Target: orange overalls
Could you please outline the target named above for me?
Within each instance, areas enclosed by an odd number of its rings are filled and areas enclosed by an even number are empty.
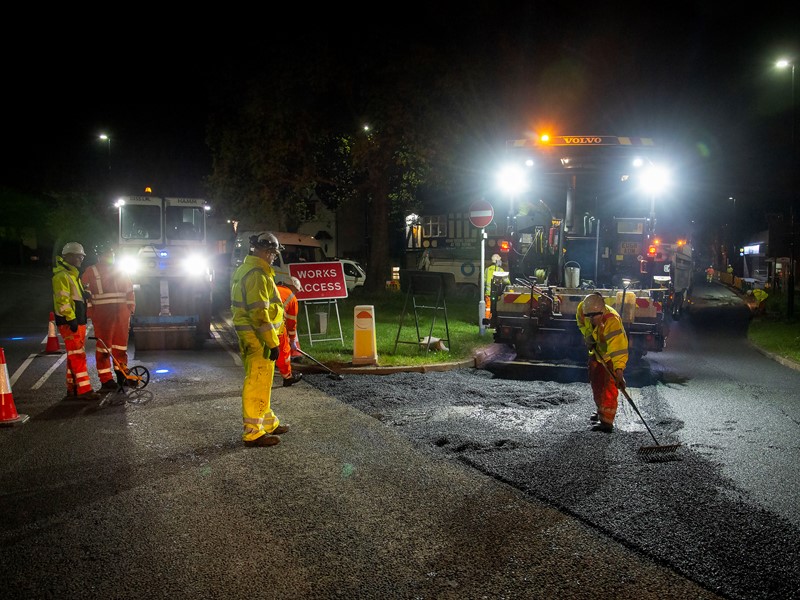
[[[579,328],[587,340],[594,343],[595,349],[589,351],[588,373],[598,417],[601,423],[613,425],[618,406],[618,389],[615,379],[600,362],[602,356],[612,373],[619,369],[625,369],[628,358],[628,341],[621,318],[614,308],[606,306],[600,323],[596,328],[592,326],[591,321],[584,316],[583,301],[578,306],[576,317]]]
[[[284,379],[288,379],[292,378],[291,357],[302,356],[302,354],[293,347],[299,348],[299,341],[297,338],[297,318],[299,310],[299,305],[294,291],[287,287],[279,283],[277,287],[284,309],[284,325],[279,332],[279,356],[276,362],[276,366]]]
[[[85,296],[78,269],[58,256],[56,265],[53,269],[52,285],[54,297],[54,311],[56,324],[65,344],[67,365],[66,376],[67,395],[81,395],[93,392],[91,381],[88,372],[85,350],[86,320],[86,311]],[[73,333],[69,324],[73,320],[77,325],[77,330]]]
[[[128,276],[120,271],[113,263],[100,262],[85,270],[82,280],[85,287],[91,294],[87,307],[88,317],[93,321],[95,336],[105,343],[106,347],[99,343],[96,346],[96,365],[101,384],[114,379],[109,351],[120,364],[126,366],[128,361],[127,350],[131,317],[135,311],[135,298],[132,284]],[[118,382],[123,376],[121,373],[117,373]]]

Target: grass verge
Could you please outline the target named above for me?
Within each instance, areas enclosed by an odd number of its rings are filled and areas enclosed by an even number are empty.
[[[353,359],[355,306],[372,306],[375,319],[376,348],[379,366],[413,366],[467,360],[473,357],[476,351],[493,343],[491,329],[480,335],[478,320],[478,300],[455,298],[446,300],[443,307],[435,309],[436,297],[425,297],[425,307],[417,306],[416,317],[412,299],[406,307],[406,294],[398,291],[383,291],[369,295],[358,289],[347,298],[336,301],[341,322],[342,341],[309,341],[309,328],[314,331],[317,323],[316,313],[327,311],[325,304],[309,305],[301,303],[298,326],[302,349],[319,361],[328,364],[351,364]],[[448,351],[427,351],[418,345],[418,339],[429,336],[445,340]],[[335,308],[330,308],[327,318],[327,332],[324,336],[314,332],[314,338],[321,339],[336,337],[339,332]]]

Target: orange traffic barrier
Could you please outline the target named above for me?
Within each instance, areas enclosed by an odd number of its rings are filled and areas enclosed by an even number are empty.
[[[48,354],[61,353],[60,345],[58,339],[56,331],[54,313],[50,311],[48,330],[48,334],[45,352]]]
[[[29,419],[29,415],[19,415],[15,406],[11,390],[6,361],[3,348],[0,348],[0,365],[3,367],[0,371],[0,426],[8,426],[17,425],[25,422]]]

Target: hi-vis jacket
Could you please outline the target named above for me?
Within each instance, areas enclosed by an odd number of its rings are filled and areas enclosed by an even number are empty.
[[[274,280],[274,270],[266,261],[253,255],[248,255],[232,275],[231,284],[231,298],[232,318],[235,330],[239,333],[253,331],[261,342],[272,348],[279,347],[278,334],[283,322],[283,305]]]
[[[578,306],[576,316],[578,327],[588,342],[594,342],[600,355],[611,360],[614,369],[625,369],[628,359],[628,341],[621,318],[615,309],[605,304],[604,313],[597,327],[593,327],[590,318],[584,317],[583,301]],[[589,354],[595,354],[593,350]]]
[[[492,283],[494,276],[495,272],[504,272],[503,267],[493,264],[486,268],[484,279],[485,296],[490,296]],[[504,284],[510,284],[510,279],[506,277],[502,279]]]
[[[86,295],[80,276],[79,269],[65,261],[62,256],[57,256],[56,265],[53,269],[52,287],[53,291],[55,321],[57,325],[66,325],[69,321],[76,320],[78,324],[86,325],[87,321],[87,315],[85,299]]]
[[[88,268],[84,273],[82,279],[86,289],[90,292],[91,296],[87,304],[88,316],[93,319],[102,314],[109,315],[115,315],[121,313],[121,305],[126,305],[130,315],[135,313],[135,297],[133,287],[129,277],[120,271],[113,264],[99,263]]]
[[[284,311],[284,316],[285,330],[290,340],[296,337],[297,319],[299,307],[295,292],[288,287],[278,284],[277,288],[281,298]]]

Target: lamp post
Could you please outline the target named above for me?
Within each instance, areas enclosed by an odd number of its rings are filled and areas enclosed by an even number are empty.
[[[107,142],[108,158],[108,171],[111,171],[111,137],[104,133],[102,133],[97,137],[101,140]]]
[[[791,130],[792,158],[791,168],[792,186],[792,192],[790,202],[790,256],[789,273],[787,281],[788,294],[787,295],[787,316],[789,319],[793,318],[794,309],[795,281],[795,247],[794,206],[797,199],[798,186],[797,161],[796,116],[795,73],[795,63],[786,59],[782,59],[776,62],[777,67],[783,69],[791,66],[791,109],[792,113]]]

